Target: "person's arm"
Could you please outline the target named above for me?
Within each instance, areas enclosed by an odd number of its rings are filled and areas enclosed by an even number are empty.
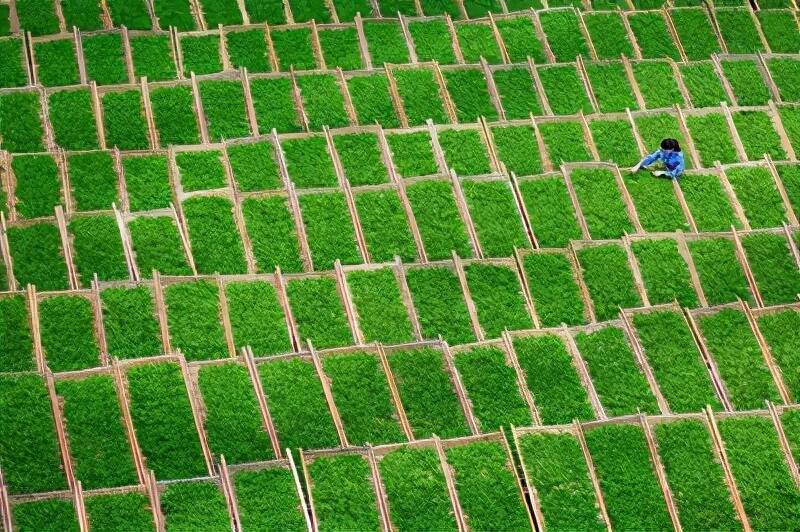
[[[678,152],[678,164],[674,169],[665,171],[665,175],[673,179],[677,178],[681,176],[685,169],[685,163],[684,156],[683,152]]]
[[[661,150],[656,150],[656,151],[647,156],[640,161],[633,169],[633,171],[638,171],[641,167],[645,167],[650,165],[661,158]]]

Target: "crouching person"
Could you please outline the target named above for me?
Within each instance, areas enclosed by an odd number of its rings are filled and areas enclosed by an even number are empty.
[[[664,177],[670,179],[677,179],[683,174],[685,167],[684,157],[677,139],[668,138],[661,140],[660,149],[647,156],[643,159],[630,170],[637,173],[640,169],[649,167],[660,160],[663,164],[664,170],[653,171],[652,175],[658,177]]]

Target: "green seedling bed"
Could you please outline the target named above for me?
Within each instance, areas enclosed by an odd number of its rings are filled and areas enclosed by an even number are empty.
[[[299,498],[291,471],[283,468],[269,468],[258,471],[240,471],[234,474],[232,479],[236,493],[240,518],[243,527],[282,530],[303,530],[306,526]]]
[[[263,198],[247,198],[242,205],[243,215],[252,246],[257,268],[260,272],[272,272],[277,265],[285,272],[297,272],[303,269],[300,254],[297,234],[294,221],[290,212],[287,199],[280,196],[272,196]]]
[[[196,360],[225,358],[228,354],[221,322],[219,296],[219,288],[210,281],[198,281],[191,283],[181,283],[168,286],[165,290],[165,300],[168,312],[168,323],[172,346],[180,350],[188,360]]]
[[[534,326],[527,311],[517,274],[510,268],[503,266],[480,264],[471,264],[465,268],[467,280],[472,299],[476,307],[479,320],[486,336],[490,338],[499,338],[504,330],[530,329]]]
[[[571,262],[565,255],[552,253],[535,253],[524,257],[524,268],[536,313],[544,327],[556,327],[563,323],[570,325],[578,325],[585,321],[584,303],[576,281]]]
[[[631,247],[640,269],[643,282],[651,304],[665,304],[675,300],[683,307],[693,308],[699,306],[698,298],[691,281],[689,268],[679,251],[677,242],[670,239],[644,240],[634,242]]]
[[[354,196],[355,203],[371,260],[375,262],[387,262],[398,256],[405,261],[414,261],[417,254],[416,246],[408,225],[405,211],[398,195],[393,191],[372,191],[359,193]]]
[[[44,299],[39,304],[39,309],[42,346],[50,369],[54,371],[65,371],[85,369],[97,366],[99,361],[99,348],[95,336],[93,311],[91,301],[83,297],[63,295]]]
[[[355,272],[348,274],[347,281],[359,320],[359,325],[366,341],[378,341],[388,344],[397,344],[412,341],[411,325],[407,310],[403,302],[399,287],[393,271],[389,269],[382,269],[373,271]]]
[[[462,185],[467,204],[484,254],[491,257],[511,256],[515,248],[525,248],[529,246],[522,223],[511,188],[507,182],[499,181],[463,181]]]
[[[104,330],[109,354],[123,359],[153,356],[160,354],[162,349],[159,325],[156,318],[153,295],[148,287],[142,286],[133,288],[106,288],[101,293],[101,300]]]
[[[411,269],[407,274],[407,280],[421,328],[423,337],[427,339],[434,339],[441,335],[443,339],[453,345],[471,342],[475,338],[461,286],[455,273],[445,267]]]
[[[303,280],[289,281],[287,291],[290,304],[299,332],[301,341],[311,340],[316,347],[321,349],[353,344],[352,334],[348,325],[343,304],[340,298],[335,281],[330,278],[316,278]]]
[[[593,238],[600,239],[618,238],[634,230],[633,226],[629,219],[628,213],[615,177],[611,170],[601,169],[575,169],[569,174],[577,197],[581,204],[581,209]]]
[[[314,501],[315,513],[318,525],[323,530],[376,530],[380,528],[380,521],[372,481],[370,467],[366,459],[358,454],[343,455],[317,458],[307,466],[310,478],[309,489]]]
[[[788,243],[784,235],[774,234],[753,234],[742,239],[742,244],[763,300],[766,305],[773,305],[792,302],[796,300],[796,296],[800,289],[800,273],[790,251]]]
[[[733,241],[723,238],[712,238],[689,242],[688,246],[705,296],[709,305],[715,305],[733,302],[739,299],[753,303],[753,298],[743,271],[737,257]]]
[[[233,218],[233,205],[229,199],[222,197],[197,197],[186,200],[183,204],[183,210],[185,215],[195,263],[199,272],[209,274],[216,273],[225,274],[246,273],[246,268],[243,246]]]
[[[409,186],[406,191],[429,259],[434,260],[446,259],[451,257],[451,251],[455,250],[460,257],[469,257],[473,254],[465,227],[458,210],[450,183],[445,181],[421,181]]]
[[[256,355],[265,355],[288,352],[291,348],[287,327],[283,311],[278,300],[276,289],[269,283],[261,281],[230,283],[226,285],[225,289],[231,326],[236,347],[250,346]]]
[[[128,225],[140,274],[144,278],[150,278],[153,270],[166,275],[190,275],[191,271],[188,265],[176,224],[172,217],[143,217],[132,220]]]
[[[110,216],[92,216],[73,219],[69,224],[68,228],[73,237],[74,258],[81,286],[89,287],[95,274],[100,281],[127,279],[128,273],[119,228],[115,219]]]
[[[361,262],[361,256],[357,247],[354,227],[347,206],[345,197],[343,193],[326,193],[300,196],[299,201],[306,233],[315,269],[326,270],[331,270],[337,258],[344,264],[357,264]]]
[[[162,514],[165,518],[165,525],[171,529],[183,530],[202,529],[208,531],[221,532],[230,528],[230,519],[223,493],[217,484],[211,481],[196,481],[185,483],[177,483],[169,485],[160,498]]]
[[[545,247],[564,247],[572,240],[581,239],[581,233],[565,182],[559,178],[547,178],[524,181],[519,184],[531,225],[540,246]]]

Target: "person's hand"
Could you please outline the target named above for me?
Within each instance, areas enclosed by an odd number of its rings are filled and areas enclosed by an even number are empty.
[[[642,164],[638,163],[636,165],[631,168],[631,172],[634,173],[638,172],[640,169]]]
[[[667,174],[663,171],[655,171],[651,174],[656,177],[661,177]]]

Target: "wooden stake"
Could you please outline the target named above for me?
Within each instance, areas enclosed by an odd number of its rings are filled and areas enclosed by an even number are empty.
[[[145,460],[138,442],[130,411],[130,405],[127,390],[126,380],[124,378],[117,359],[112,359],[111,374],[114,382],[115,390],[120,407],[123,423],[128,441],[132,451],[132,456],[139,483],[147,485],[148,479],[148,473],[145,467]]]
[[[259,407],[263,427],[269,436],[272,447],[273,453],[277,459],[281,459],[282,455],[278,437],[268,406],[267,400],[254,359],[252,350],[248,345],[242,349],[243,358],[251,380]]]
[[[340,445],[345,448],[349,446],[343,423],[334,400],[332,390],[330,384],[330,380],[325,373],[320,359],[310,339],[307,339],[306,342],[310,351],[312,360],[322,387],[323,392],[334,424],[340,441]]]
[[[800,489],[800,471],[794,457],[791,446],[786,435],[781,419],[774,404],[770,401],[766,401],[767,407],[778,437],[779,442],[786,461],[787,465],[796,487]]]
[[[233,532],[241,532],[242,528],[236,499],[234,487],[231,481],[224,455],[221,455],[217,470],[218,468],[221,486],[231,520],[231,524]]]
[[[786,385],[782,377],[781,371],[773,358],[770,347],[760,329],[757,321],[749,305],[746,301],[740,299],[740,304],[759,346],[762,356],[775,384],[781,399],[784,404],[789,404],[793,402]]]
[[[51,411],[53,418],[64,472],[69,489],[74,491],[77,481],[75,475],[70,451],[66,434],[65,422],[62,413],[60,400],[56,392],[53,374],[47,369],[44,374],[44,378],[51,406]]]
[[[459,500],[454,478],[440,439],[434,435],[433,437],[435,448],[444,476],[448,492],[452,505],[458,532],[467,532],[469,529]]]
[[[387,383],[398,418],[399,423],[408,441],[414,441],[415,439],[412,429],[408,420],[396,382],[383,346],[378,343],[377,348],[378,356],[380,360],[382,368],[387,379]]]
[[[440,339],[444,361],[452,380],[454,389],[464,412],[466,420],[472,434],[475,435],[480,434],[480,430],[478,426],[478,422],[473,411],[471,402],[468,398],[466,391],[460,376],[455,366],[453,355],[448,344]]]
[[[590,480],[594,489],[596,500],[603,520],[606,525],[608,532],[612,531],[611,521],[607,511],[602,490],[600,484],[593,461],[592,457],[589,451],[582,425],[576,419],[573,423],[575,433],[582,451],[587,467],[589,474]]]
[[[645,437],[654,471],[666,503],[673,527],[676,532],[680,532],[683,530],[680,520],[678,516],[678,512],[674,497],[667,481],[665,470],[660,458],[656,441],[650,425],[646,416],[640,412],[639,419]]]

